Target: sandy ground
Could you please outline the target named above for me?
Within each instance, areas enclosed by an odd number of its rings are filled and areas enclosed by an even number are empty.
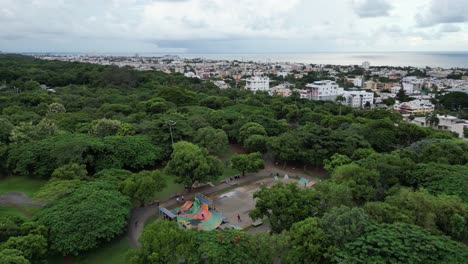
[[[240,187],[234,189],[226,193],[220,194],[211,198],[213,199],[215,207],[220,211],[229,219],[229,223],[244,229],[252,225],[253,221],[248,215],[251,210],[255,208],[255,202],[253,195],[259,188],[262,184],[270,186],[276,183],[275,178],[268,178],[263,180],[259,180],[247,185]],[[288,179],[280,178],[277,180],[286,183],[297,182],[297,179]],[[242,220],[239,222],[237,218],[238,213]]]

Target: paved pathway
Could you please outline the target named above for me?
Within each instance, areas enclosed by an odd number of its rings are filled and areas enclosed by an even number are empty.
[[[233,182],[239,185],[244,185],[248,183],[253,182],[265,177],[278,174],[282,176],[287,173],[290,176],[295,176],[307,178],[313,180],[318,180],[310,175],[299,170],[294,170],[290,169],[286,170],[276,167],[268,161],[264,169],[258,173],[248,174],[240,179],[231,181],[230,184],[222,183],[216,186],[207,186],[195,190],[191,193],[183,192],[185,200],[193,200],[196,193],[202,193],[209,196],[232,186]],[[152,205],[133,209],[131,215],[128,227],[128,237],[130,242],[133,247],[139,247],[138,239],[142,232],[147,221],[158,213],[156,205]],[[171,208],[177,205],[175,198],[174,198],[159,202],[161,207]]]
[[[0,206],[39,206],[39,207],[44,205],[44,203],[40,202],[34,201],[31,199],[25,194],[21,192],[11,192],[9,193],[1,194],[0,197]]]

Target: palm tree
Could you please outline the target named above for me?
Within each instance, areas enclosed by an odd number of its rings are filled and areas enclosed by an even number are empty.
[[[339,105],[339,115],[341,115],[341,112],[342,102],[346,101],[346,97],[345,99],[344,95],[337,95],[336,99],[335,100]]]
[[[439,123],[439,121],[440,121],[435,112],[431,112],[433,113],[427,115],[425,121],[426,121],[426,125],[428,124],[432,127],[437,127]]]

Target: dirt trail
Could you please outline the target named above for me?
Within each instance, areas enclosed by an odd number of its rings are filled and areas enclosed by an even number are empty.
[[[45,203],[36,201],[34,201],[25,194],[21,192],[11,192],[9,193],[1,194],[0,197],[0,205],[7,206],[36,206],[40,207],[45,205]]]

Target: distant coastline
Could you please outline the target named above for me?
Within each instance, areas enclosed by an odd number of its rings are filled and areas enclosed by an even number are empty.
[[[296,53],[148,53],[137,53],[141,56],[150,57],[158,57],[166,55],[176,55],[185,58],[193,59],[194,58],[201,58],[217,60],[233,60],[263,62],[283,62],[317,64],[348,65],[359,65],[364,61],[369,61],[372,66],[388,66],[403,67],[407,66],[420,67],[468,68],[468,51],[443,51],[439,52],[318,52]],[[22,54],[37,54],[78,55],[126,56],[135,56],[135,53],[106,53],[98,52],[94,53],[78,52],[25,52]]]

